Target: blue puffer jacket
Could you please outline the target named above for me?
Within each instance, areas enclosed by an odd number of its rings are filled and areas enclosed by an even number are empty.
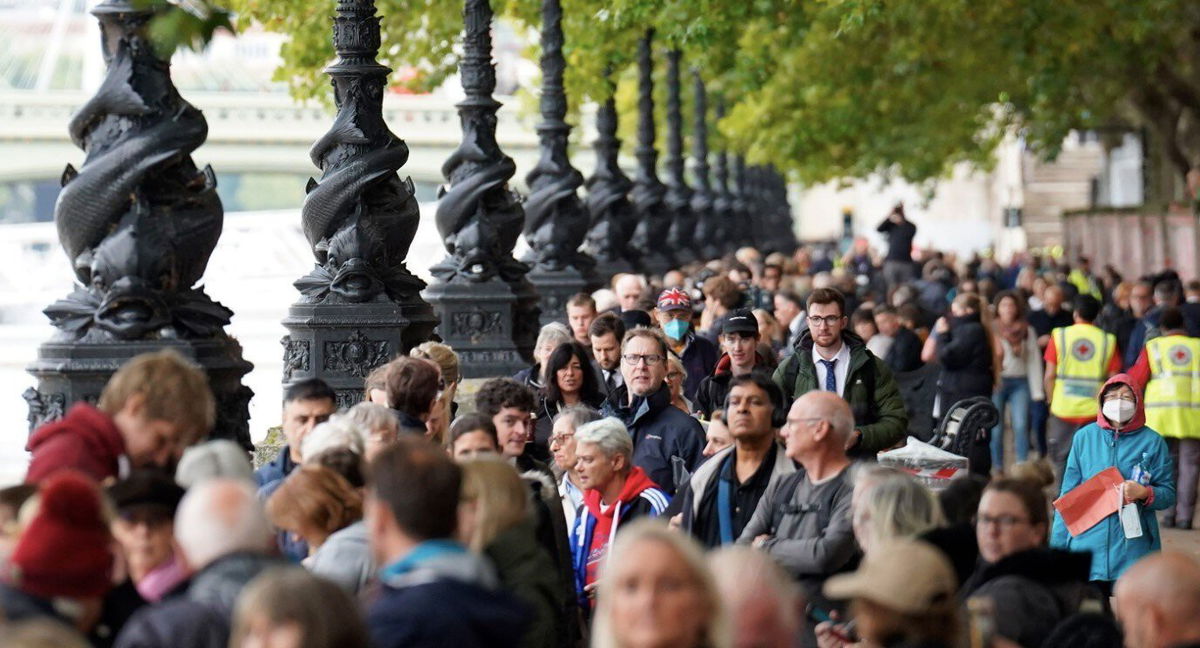
[[[1055,512],[1050,543],[1052,547],[1080,552],[1087,551],[1093,555],[1089,581],[1116,581],[1125,570],[1142,557],[1161,548],[1161,539],[1154,511],[1166,509],[1175,504],[1176,494],[1173,466],[1166,443],[1157,432],[1146,426],[1141,395],[1131,379],[1125,374],[1118,374],[1109,380],[1101,391],[1101,402],[1105,392],[1120,384],[1128,385],[1137,395],[1137,412],[1127,425],[1129,430],[1116,431],[1102,413],[1095,422],[1075,432],[1062,484],[1061,495],[1066,493],[1110,466],[1115,466],[1126,479],[1130,479],[1134,467],[1146,456],[1145,469],[1150,473],[1153,496],[1149,504],[1139,503],[1143,535],[1133,539],[1126,538],[1118,515],[1114,513],[1078,536],[1071,536],[1059,514]]]
[[[705,436],[699,421],[671,405],[669,389],[664,385],[649,395],[634,398],[633,404],[629,404],[627,386],[622,386],[612,393],[602,406],[601,411],[604,416],[614,416],[622,421],[631,434],[634,447],[633,464],[645,471],[652,481],[670,496],[674,496],[678,488],[684,484],[702,460]]]

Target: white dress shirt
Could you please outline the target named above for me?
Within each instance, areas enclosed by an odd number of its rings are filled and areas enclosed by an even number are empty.
[[[606,385],[610,378],[611,377],[614,381],[613,385],[614,389],[623,385],[623,376],[618,368],[613,370],[601,369],[602,377]]]
[[[838,395],[843,396],[848,375],[850,361],[851,357],[848,345],[842,340],[841,348],[832,360],[836,361],[834,366],[835,380]],[[817,378],[817,387],[820,391],[825,389],[827,368],[819,361],[824,360],[814,343],[812,350],[812,358]]]

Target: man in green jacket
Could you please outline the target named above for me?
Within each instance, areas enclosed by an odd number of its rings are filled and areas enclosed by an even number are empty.
[[[832,391],[850,403],[856,426],[847,446],[850,455],[856,457],[872,456],[897,444],[903,439],[907,429],[907,413],[901,396],[890,369],[867,349],[862,339],[846,329],[848,322],[843,294],[832,288],[814,289],[807,301],[808,330],[804,332],[796,344],[795,351],[775,371],[773,379],[793,400],[811,391]]]

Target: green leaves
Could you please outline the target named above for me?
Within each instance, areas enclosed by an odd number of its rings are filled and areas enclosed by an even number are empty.
[[[658,61],[670,46],[683,50],[685,67],[699,67],[712,93],[725,96],[730,111],[713,136],[755,162],[772,162],[807,183],[882,173],[920,183],[947,175],[960,163],[987,166],[997,143],[1015,132],[1034,150],[1053,157],[1070,129],[1111,126],[1150,127],[1193,165],[1200,165],[1200,8],[1194,0],[727,0],[563,0],[567,66],[565,85],[572,106],[607,97],[604,70],[614,69],[624,132],[633,124],[632,64],[638,38],[648,26],[657,30]],[[418,91],[434,88],[456,69],[455,47],[461,33],[462,0],[377,0],[385,42],[379,60],[397,70],[393,81]],[[336,0],[226,0],[240,28],[255,23],[290,36],[277,75],[297,97],[329,99],[323,68],[333,59],[329,27]],[[178,0],[176,19],[165,13],[157,29],[175,34],[176,42],[193,46],[211,34],[212,18],[222,15],[206,0]],[[493,0],[495,14],[534,34],[540,25],[540,0]],[[184,6],[205,6],[214,13],[181,11]],[[691,92],[685,92],[685,110],[690,110]],[[666,98],[658,84],[659,107]]]
[[[212,39],[217,30],[222,29],[232,32],[231,13],[207,0],[177,0],[173,2],[166,0],[134,0],[133,4],[136,9],[157,11],[157,15],[149,23],[149,35],[159,56],[168,60],[181,45],[196,52],[202,51]]]

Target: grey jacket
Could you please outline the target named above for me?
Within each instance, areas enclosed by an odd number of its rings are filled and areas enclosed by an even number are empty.
[[[771,482],[759,503],[753,516],[738,540],[738,544],[751,544],[757,536],[764,534],[771,536],[762,547],[813,595],[819,595],[821,583],[829,576],[847,568],[857,553],[850,512],[852,485],[847,469],[822,484],[813,487],[804,470],[800,468],[795,473]]]
[[[361,520],[331,534],[312,556],[305,562],[305,566],[313,573],[337,584],[351,594],[355,594],[362,590],[375,572],[375,566],[371,554],[365,522]]]

